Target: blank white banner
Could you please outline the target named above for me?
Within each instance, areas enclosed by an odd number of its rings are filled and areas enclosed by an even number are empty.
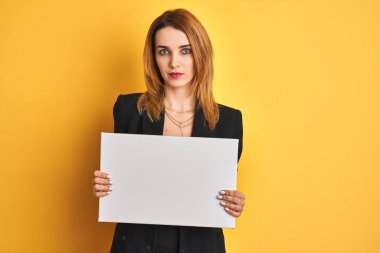
[[[163,136],[109,133],[101,133],[101,170],[109,173],[113,182],[111,195],[100,198],[99,209],[99,221],[107,222],[152,224],[235,228],[235,218],[226,213],[216,197],[219,191],[225,189],[236,190],[238,139]]]

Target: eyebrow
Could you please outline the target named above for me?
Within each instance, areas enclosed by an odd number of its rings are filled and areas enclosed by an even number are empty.
[[[191,45],[189,44],[185,45],[178,46],[180,47],[178,48],[191,47]],[[166,46],[162,45],[158,45],[157,48],[169,48]]]

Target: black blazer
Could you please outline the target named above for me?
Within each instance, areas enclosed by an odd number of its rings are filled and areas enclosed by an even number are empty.
[[[160,121],[151,122],[144,112],[140,115],[137,109],[137,101],[141,93],[133,93],[135,94],[119,95],[113,109],[114,123],[114,133],[121,133],[163,135],[164,112],[161,113]],[[111,253],[125,253],[154,252],[157,229],[157,225],[118,223],[116,226],[111,249]],[[192,131],[192,137],[203,137],[230,138],[239,139],[238,158],[239,161],[242,151],[242,137],[243,133],[242,124],[242,116],[240,111],[223,105],[219,104],[220,116],[215,129],[211,132],[204,121],[204,115],[201,108],[196,109]],[[224,253],[225,249],[223,232],[221,228],[209,228],[201,227],[179,226],[179,248],[181,253]]]

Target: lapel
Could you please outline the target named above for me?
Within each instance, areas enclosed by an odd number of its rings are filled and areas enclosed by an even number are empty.
[[[155,135],[162,135],[163,131],[164,119],[164,112],[162,111],[160,115],[160,119],[157,121],[151,122],[149,118],[147,116],[145,112],[146,111],[143,111],[142,116],[142,134]]]
[[[192,129],[192,133],[191,137],[213,137],[214,135],[205,124],[203,110],[199,107],[198,106],[194,116],[194,120]],[[160,120],[153,122],[152,123],[143,111],[142,120],[142,134],[155,135],[162,135],[163,133],[164,120],[165,116],[164,111],[162,111],[160,115]]]

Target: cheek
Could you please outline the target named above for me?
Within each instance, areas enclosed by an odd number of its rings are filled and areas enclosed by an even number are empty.
[[[161,57],[156,57],[156,63],[162,75],[163,71],[164,73],[165,60]]]

